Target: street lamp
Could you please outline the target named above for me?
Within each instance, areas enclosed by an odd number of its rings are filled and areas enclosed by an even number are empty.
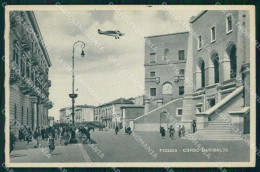
[[[74,43],[73,48],[72,64],[72,94],[69,94],[69,96],[72,100],[72,122],[74,126],[74,122],[75,110],[74,108],[75,98],[77,98],[77,94],[74,93],[74,76],[75,78],[74,69],[74,52],[77,44],[80,43],[81,43],[82,53],[81,51],[81,55],[83,58],[85,54],[83,50],[84,49],[86,44],[82,41],[78,41]],[[76,131],[72,130],[71,135],[71,141],[69,142],[73,143],[77,142],[75,135],[75,132]]]

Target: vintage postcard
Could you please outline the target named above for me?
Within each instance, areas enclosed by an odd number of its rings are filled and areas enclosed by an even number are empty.
[[[163,167],[169,171],[173,167],[214,167],[222,170],[226,167],[254,167],[259,150],[256,146],[256,102],[260,100],[255,91],[255,49],[260,47],[255,37],[255,6],[224,6],[218,3],[210,6],[175,6],[164,3],[156,6],[133,6],[110,4],[99,6],[90,5],[70,6],[57,3],[49,6],[19,6],[4,4],[6,17],[5,22],[5,76],[6,103],[5,107],[6,123],[5,131],[6,135],[6,167],[56,167],[61,170],[67,167],[111,167],[116,171],[118,167]]]

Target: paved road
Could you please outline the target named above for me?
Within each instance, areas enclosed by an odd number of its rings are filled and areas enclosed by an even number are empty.
[[[162,139],[159,133],[155,132],[138,132],[133,136],[125,135],[123,130],[121,130],[118,135],[115,135],[114,131],[110,130],[111,131],[99,131],[91,132],[91,137],[95,143],[95,147],[92,145],[85,144],[84,147],[93,162],[204,162],[218,162],[216,161],[225,162],[232,162],[249,161],[249,146],[243,141],[199,141],[196,145],[189,140],[177,138],[176,135],[174,141],[167,137],[164,139]],[[191,150],[196,150],[199,144],[206,149],[211,148],[219,148],[214,150],[209,150],[210,152],[204,154],[203,152],[185,152]],[[208,153],[210,154],[210,159],[207,158]],[[102,153],[97,153],[99,149]],[[99,156],[103,154],[105,156]],[[155,154],[157,154],[156,159]]]
[[[10,161],[15,163],[26,162],[43,163],[50,162],[54,163],[59,162],[91,162],[91,160],[85,150],[82,144],[81,143],[77,144],[70,144],[66,146],[62,145],[60,145],[58,140],[55,141],[55,149],[52,156],[49,154],[48,143],[44,140],[40,140],[40,148],[33,148],[34,146],[31,142],[28,146],[26,142],[17,142],[14,150],[11,154],[10,157]]]

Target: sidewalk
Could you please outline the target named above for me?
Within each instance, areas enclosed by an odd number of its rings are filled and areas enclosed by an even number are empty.
[[[54,163],[59,162],[91,162],[91,160],[87,153],[83,147],[82,144],[78,143],[80,144],[73,144],[66,146],[56,146],[54,152],[52,156],[49,155],[49,151],[48,147],[36,148],[24,150],[15,150],[11,153],[10,158],[10,162],[13,163],[18,163],[23,162],[23,163],[27,162],[36,163],[45,163],[50,162]]]

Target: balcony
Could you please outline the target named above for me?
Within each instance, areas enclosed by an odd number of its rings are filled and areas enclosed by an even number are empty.
[[[47,86],[50,87],[51,87],[51,80],[48,80],[47,82]]]
[[[32,53],[31,59],[32,65],[38,65],[39,63],[38,57],[37,57],[36,53]]]
[[[145,82],[156,82],[156,84],[159,84],[160,82],[160,77],[152,77],[148,78],[145,78]]]
[[[21,45],[22,51],[26,52],[31,50],[31,47],[30,42],[27,38],[25,34],[22,38],[21,43]]]
[[[32,93],[33,87],[33,83],[31,79],[27,78],[26,77],[26,82],[25,80],[21,80],[19,83],[19,86],[23,94],[27,95],[31,93]]]
[[[12,70],[11,68],[10,75],[10,85],[12,85],[20,81],[19,75],[16,74],[15,70]]]
[[[36,68],[37,72],[39,72],[41,74],[45,73],[44,72],[44,67],[42,65],[38,65]]]

